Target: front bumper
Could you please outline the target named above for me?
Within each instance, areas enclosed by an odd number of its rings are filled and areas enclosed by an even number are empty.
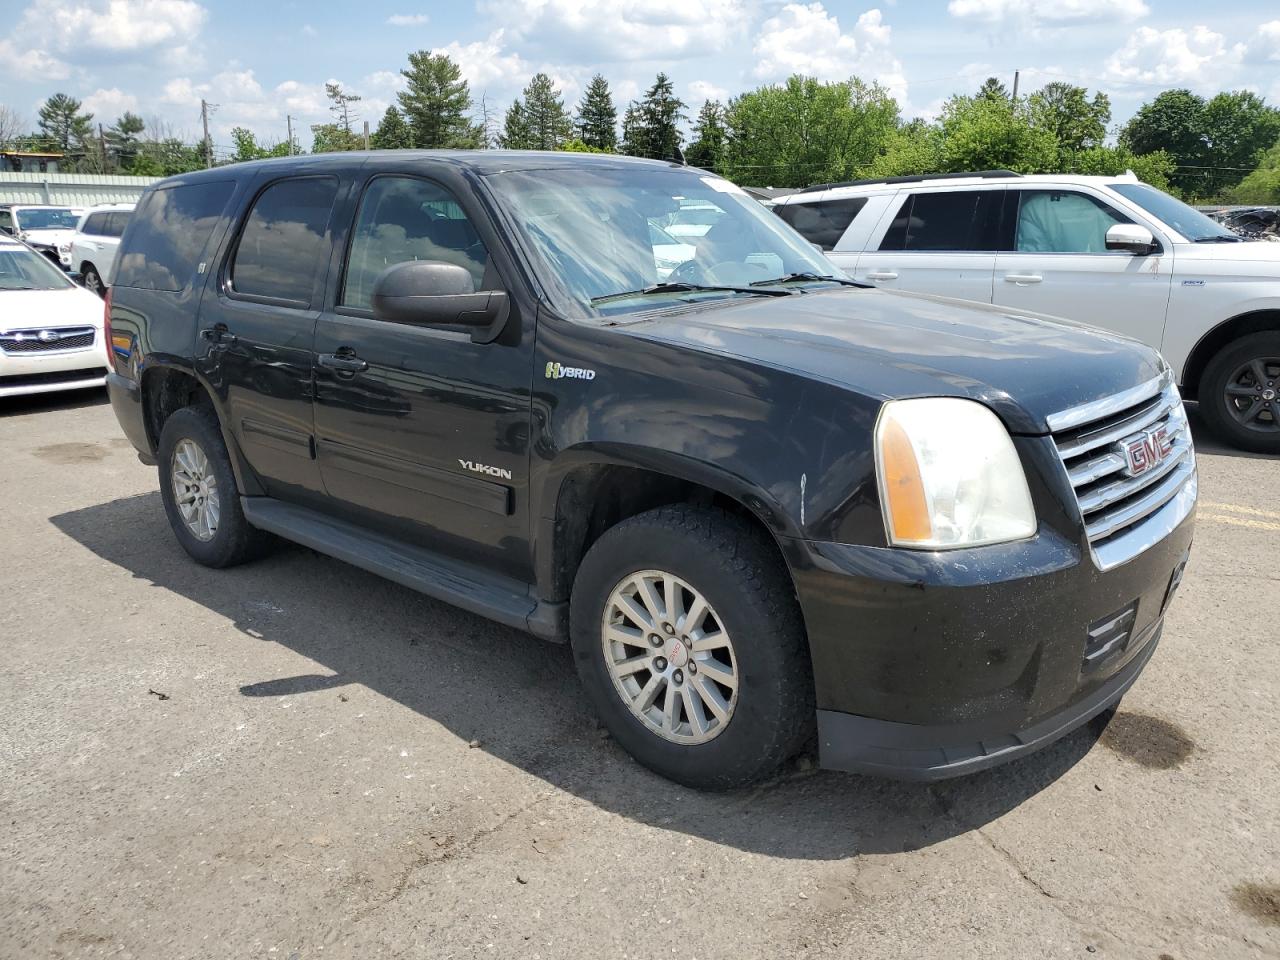
[[[96,333],[90,346],[67,350],[11,354],[0,351],[0,397],[34,394],[102,386],[107,374],[100,333]]]
[[[1195,516],[1191,512],[1163,539],[1129,561],[1103,573],[1086,550],[1044,524],[1036,538],[1021,543],[936,553],[803,541],[785,543],[809,635],[817,700],[821,766],[909,779],[939,779],[980,770],[1047,745],[1117,702],[1153,654],[1191,545]]]

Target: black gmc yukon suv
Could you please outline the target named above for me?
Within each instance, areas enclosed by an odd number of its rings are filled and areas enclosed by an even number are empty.
[[[1117,702],[1151,657],[1192,540],[1197,471],[1183,407],[1160,356],[1137,342],[999,308],[858,288],[788,227],[726,180],[671,163],[565,153],[345,153],[243,164],[165,180],[147,191],[126,231],[108,307],[111,403],[143,461],[157,464],[165,509],[178,540],[196,561],[219,568],[252,558],[274,533],[479,614],[572,645],[585,690],[613,736],[644,764],[684,784],[722,788],[766,775],[816,733],[823,766],[929,780],[978,770],[1042,746]]]

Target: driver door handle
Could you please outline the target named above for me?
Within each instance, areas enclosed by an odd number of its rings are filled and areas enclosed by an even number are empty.
[[[219,344],[228,345],[236,343],[238,338],[230,332],[226,324],[222,323],[217,323],[212,327],[201,330],[201,336],[206,340],[212,343]]]
[[[866,274],[866,278],[870,280],[893,280],[898,278],[898,273],[894,271],[873,271]]]
[[[365,371],[368,367],[368,363],[357,356],[349,347],[333,354],[320,354],[317,361],[320,366],[346,373],[355,373]]]
[[[1006,282],[1009,282],[1021,285],[1034,284],[1042,283],[1043,276],[1035,274],[1006,274],[1004,278]]]

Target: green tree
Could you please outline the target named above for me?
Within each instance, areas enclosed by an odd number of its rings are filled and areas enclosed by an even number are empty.
[[[1070,166],[1064,168],[1064,172],[1089,175],[1116,176],[1131,171],[1142,181],[1163,190],[1170,190],[1169,180],[1175,169],[1174,161],[1168,153],[1162,150],[1140,155],[1133,154],[1127,147],[1098,145],[1081,151],[1072,156]]]
[[[624,151],[633,155],[658,159],[670,159],[675,157],[683,141],[680,125],[685,118],[683,111],[686,105],[675,96],[672,81],[665,73],[660,72],[642,100],[627,109],[631,121],[629,128],[624,116]]]
[[[81,113],[81,102],[64,93],[56,93],[45,101],[38,111],[38,122],[42,135],[53,145],[65,154],[73,153],[73,148],[79,149],[92,134],[92,113]]]
[[[981,99],[1004,101],[1009,101],[1011,98],[1009,92],[1003,83],[997,77],[988,77],[981,86],[976,96]]]
[[[1053,133],[1062,152],[1073,153],[1101,145],[1105,139],[1111,116],[1110,100],[1105,93],[1098,92],[1089,100],[1086,88],[1063,82],[1052,82],[1029,96],[1029,107],[1033,121],[1036,125]]]
[[[1165,150],[1180,168],[1171,176],[1171,182],[1182,191],[1196,190],[1206,158],[1206,144],[1204,134],[1204,100],[1187,89],[1176,89],[1163,92],[1136,112],[1120,133],[1120,144],[1138,155]]]
[[[617,113],[608,83],[602,75],[596,74],[592,78],[585,91],[578,108],[577,127],[579,137],[582,142],[605,152],[611,152],[617,149]]]
[[[1195,191],[1202,196],[1215,197],[1242,181],[1248,173],[1257,168],[1263,155],[1280,137],[1280,110],[1267,105],[1262,98],[1249,91],[1221,92],[1206,103],[1202,116],[1206,168]]]
[[[557,149],[561,151],[570,152],[604,154],[613,152],[589,144],[578,138],[574,138],[563,142]]]
[[[453,148],[478,148],[483,142],[484,131],[468,117],[472,102],[468,83],[462,78],[460,68],[446,55],[424,50],[409,54],[409,68],[401,71],[407,82],[407,88],[397,94],[400,109],[410,125],[414,147],[430,149]]]
[[[686,153],[687,162],[694,166],[719,171],[722,165],[727,134],[724,106],[718,100],[708,100],[702,105],[694,129],[694,138]]]
[[[1257,169],[1245,177],[1230,193],[1230,198],[1234,203],[1249,204],[1280,204],[1280,141],[1262,156]]]
[[[266,158],[286,156],[290,154],[290,144],[286,141],[279,142],[269,147],[257,143],[255,135],[248,129],[241,127],[236,127],[231,130],[231,135],[235,148],[230,162],[241,162]]]
[[[105,132],[110,147],[114,153],[119,167],[125,170],[130,169],[137,155],[140,137],[146,125],[141,117],[127,111]]]
[[[325,82],[326,95],[330,102],[329,110],[335,119],[335,124],[348,134],[352,133],[351,124],[358,118],[351,109],[350,105],[363,99],[360,95],[344,91],[340,84],[336,82]]]
[[[907,175],[918,175],[939,172],[943,167],[941,129],[918,118],[893,130],[885,139],[884,152],[871,161],[868,165],[859,169],[856,175],[870,177],[885,177]]]
[[[362,138],[349,131],[344,129],[340,123],[313,124],[311,128],[313,136],[312,153],[340,152],[358,150],[363,148],[363,142]]]
[[[726,111],[727,136],[722,161],[724,174],[737,181],[778,186],[796,186],[849,179],[880,155],[899,123],[899,105],[879,85],[869,85],[858,79],[829,83],[796,75],[780,85],[765,86],[731,99]]]
[[[558,91],[547,74],[541,72],[534,75],[523,92],[523,102],[518,97],[508,111],[502,139],[504,147],[520,149],[552,150],[573,136],[572,124]]]
[[[404,149],[412,147],[412,133],[402,114],[393,106],[389,106],[371,137],[371,146],[375,149]]]
[[[172,137],[143,140],[139,146],[139,152],[130,169],[131,174],[142,176],[171,176],[205,168],[205,159],[201,145],[188,145],[178,138]]]
[[[962,172],[989,169],[1006,169],[1024,173],[1052,171],[1058,166],[1058,144],[1053,132],[1036,125],[1026,112],[1020,110],[1009,100],[983,96],[974,97],[954,96],[944,105],[940,126],[940,172]]]

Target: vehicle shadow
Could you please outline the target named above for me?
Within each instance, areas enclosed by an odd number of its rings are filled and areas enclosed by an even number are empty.
[[[1218,438],[1204,420],[1196,403],[1188,401],[1185,405],[1197,453],[1248,459],[1270,460],[1274,461],[1280,459],[1276,455],[1249,451],[1230,446]]]
[[[54,526],[95,554],[163,590],[173,592],[230,619],[246,636],[282,644],[331,672],[280,677],[242,676],[237,696],[331,696],[335,712],[362,686],[400,703],[504,761],[608,811],[655,826],[706,838],[738,849],[785,858],[824,860],[923,848],[989,823],[1053,783],[1093,747],[1106,721],[1093,723],[1039,753],[991,771],[931,786],[828,772],[804,772],[802,761],[768,784],[727,794],[702,793],[677,786],[641,768],[600,731],[581,694],[568,649],[495,624],[303,548],[284,544],[261,561],[231,570],[211,571],[189,560],[171,536],[158,493],[149,493],[52,516]],[[199,636],[175,636],[174,644],[197,644]]]
[[[80,389],[0,398],[0,418],[78,409],[104,405],[110,401],[104,388],[98,386]]]

